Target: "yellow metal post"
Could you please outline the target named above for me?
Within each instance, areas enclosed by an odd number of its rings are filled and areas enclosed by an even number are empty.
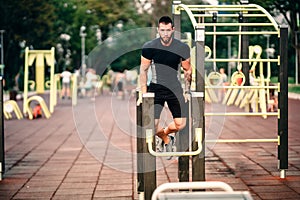
[[[25,115],[26,111],[26,103],[28,96],[28,86],[29,72],[28,65],[29,67],[28,58],[28,53],[29,49],[27,46],[25,49],[25,56],[24,73],[24,86],[23,103],[23,112]]]
[[[36,57],[36,69],[35,73],[36,85],[36,92],[39,94],[43,94],[44,92],[45,73],[43,72],[45,71],[44,54],[42,53],[38,53]]]
[[[30,51],[28,47],[25,50],[25,56],[24,83],[23,111],[24,115],[27,112],[26,108],[26,104],[28,97],[29,75],[29,66],[31,66],[34,62],[35,60],[35,72],[36,74],[35,79],[36,93],[40,94],[44,93],[45,89],[45,60],[48,66],[50,66],[50,98],[49,102],[50,112],[53,113],[55,104],[55,97],[54,97],[56,94],[54,88],[55,87],[54,82],[54,47],[51,48],[51,50],[31,50]]]

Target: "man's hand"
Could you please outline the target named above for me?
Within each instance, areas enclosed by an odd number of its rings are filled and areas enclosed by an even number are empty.
[[[190,101],[191,96],[191,92],[189,91],[184,91],[183,95],[185,100],[185,104],[186,103],[189,101]]]
[[[138,95],[137,106],[139,106],[142,102],[142,93],[143,95],[142,91],[139,91],[138,93],[139,97]]]

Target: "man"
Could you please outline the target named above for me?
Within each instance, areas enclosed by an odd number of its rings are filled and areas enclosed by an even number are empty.
[[[189,46],[172,37],[175,30],[171,18],[167,16],[162,16],[158,22],[158,29],[159,37],[144,44],[142,50],[140,70],[140,84],[142,93],[152,92],[155,94],[154,101],[156,135],[162,139],[166,147],[166,151],[171,151],[172,139],[169,134],[177,132],[185,127],[186,123],[186,105],[182,87],[178,75],[178,71],[181,63],[181,65],[184,71],[186,81],[190,84],[191,80],[192,69],[190,63],[190,51]],[[159,118],[166,101],[173,117],[173,121],[168,126],[164,128],[159,125]],[[152,78],[148,90],[147,87],[147,73],[150,66],[152,71]]]
[[[70,84],[72,76],[72,73],[67,69],[64,71],[63,71],[60,75],[62,79],[62,84],[63,84],[61,92],[61,96],[63,100],[65,97],[66,94],[69,100],[71,98],[70,94],[71,96],[70,88]]]

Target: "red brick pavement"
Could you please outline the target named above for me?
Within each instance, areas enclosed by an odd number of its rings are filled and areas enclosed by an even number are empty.
[[[136,188],[135,121],[135,106],[134,97],[123,100],[108,96],[100,96],[94,102],[89,99],[79,99],[77,106],[72,108],[69,100],[60,101],[50,119],[29,120],[25,119],[21,120],[14,119],[5,121],[5,145],[6,171],[3,179],[0,183],[0,199],[122,199],[138,199]],[[208,148],[206,159],[206,180],[225,181],[235,190],[250,191],[254,199],[300,199],[300,151],[299,126],[300,105],[299,100],[289,99],[289,166],[286,179],[280,179],[277,167],[277,145],[273,143],[243,143],[207,144]],[[219,118],[207,117],[206,122],[206,133],[209,138],[273,138],[277,138],[277,117],[271,117],[264,119],[260,117],[223,117]],[[177,159],[168,161],[160,157],[157,161],[157,184],[177,181]]]

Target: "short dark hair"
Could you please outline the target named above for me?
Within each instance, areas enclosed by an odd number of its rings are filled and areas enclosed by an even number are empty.
[[[173,23],[172,19],[168,16],[163,16],[159,19],[158,24],[159,25],[161,23],[166,24],[170,24],[171,22],[173,28]]]

